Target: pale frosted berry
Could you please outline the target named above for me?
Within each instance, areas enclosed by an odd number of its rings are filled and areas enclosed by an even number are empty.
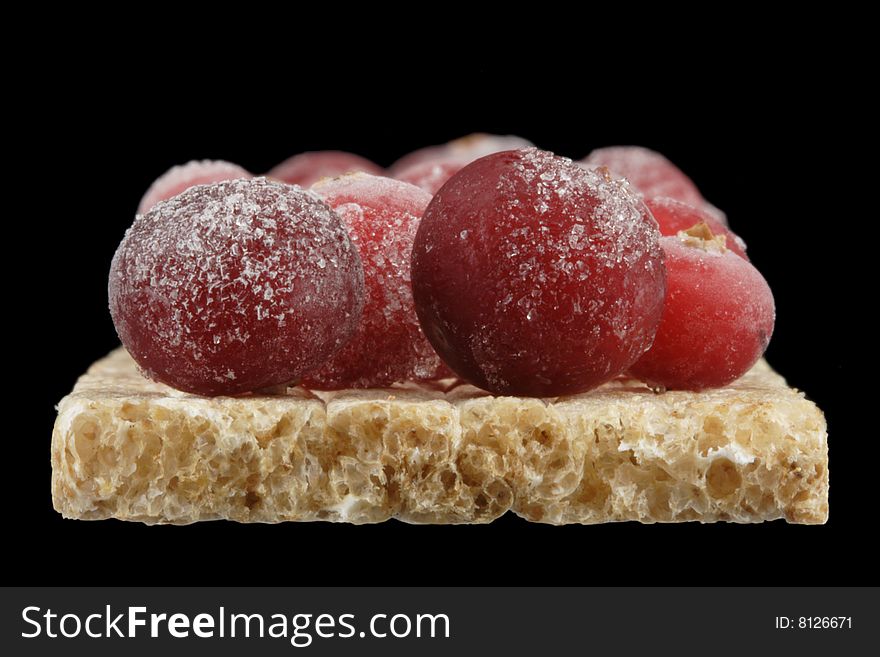
[[[695,390],[723,386],[742,376],[764,353],[773,332],[775,317],[774,299],[767,282],[752,264],[724,246],[724,241],[717,238],[705,223],[673,237],[664,237],[659,241],[666,255],[667,293],[663,315],[653,345],[629,370],[632,375],[658,387]]]
[[[112,263],[109,282],[110,311],[120,339],[146,376],[185,391],[208,395],[237,394],[291,382],[323,364],[351,338],[359,322],[364,296],[363,269],[357,252],[340,218],[316,195],[288,185],[258,178],[195,186],[138,216],[117,250]]]

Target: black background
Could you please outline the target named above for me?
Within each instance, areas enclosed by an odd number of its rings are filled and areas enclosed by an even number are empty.
[[[45,97],[39,139],[34,136],[27,208],[15,221],[29,239],[7,242],[8,256],[26,276],[35,273],[18,303],[26,365],[16,370],[14,426],[8,427],[13,478],[7,493],[7,549],[12,556],[6,575],[19,583],[182,584],[621,584],[859,584],[875,580],[874,550],[861,531],[869,511],[866,433],[853,411],[852,386],[857,360],[843,348],[853,341],[843,320],[853,313],[844,291],[853,288],[846,269],[853,238],[830,193],[841,188],[832,122],[815,105],[831,86],[809,63],[783,60],[715,67],[711,74],[699,73],[687,59],[649,62],[661,75],[659,84],[589,50],[573,65],[482,62],[428,64],[365,64],[354,58],[332,68],[274,67],[258,61],[242,69],[211,66],[193,58],[170,69],[139,67],[122,72],[110,53],[59,58],[52,73],[41,80]],[[151,527],[115,521],[87,522],[63,520],[51,507],[49,449],[55,403],[70,390],[77,376],[118,343],[107,311],[106,276],[113,253],[149,183],[171,166],[195,158],[223,158],[259,173],[298,151],[333,148],[357,152],[383,165],[416,148],[476,131],[520,134],[546,149],[579,159],[600,145],[641,144],[661,151],[688,173],[709,200],[728,213],[731,225],[749,244],[749,255],[775,291],[778,318],[767,360],[827,412],[830,436],[831,515],[826,526],[694,524],[642,526],[634,524],[553,527],[531,524],[509,515],[488,526],[410,526],[393,521],[373,526],[319,524],[245,525],[217,521],[185,527]]]

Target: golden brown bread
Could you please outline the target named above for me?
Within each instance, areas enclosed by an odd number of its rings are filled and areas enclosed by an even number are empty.
[[[223,518],[245,522],[320,520],[368,523],[395,517],[408,522],[453,523],[490,522],[509,510],[529,520],[556,524],[619,521],[661,522],[686,520],[752,522],[782,518],[795,523],[825,523],[828,515],[827,429],[821,411],[762,362],[740,380],[722,390],[654,393],[636,381],[616,381],[587,394],[549,400],[493,397],[466,384],[444,389],[410,384],[388,389],[313,394],[297,387],[283,394],[211,399],[189,395],[143,378],[126,352],[120,348],[93,365],[59,405],[52,443],[54,507],[66,517],[85,519],[115,518],[153,523],[182,523]]]

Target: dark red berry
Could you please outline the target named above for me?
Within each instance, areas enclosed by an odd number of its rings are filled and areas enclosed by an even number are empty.
[[[426,336],[456,374],[496,394],[551,396],[583,392],[622,373],[650,346],[660,317],[665,290],[665,275],[656,222],[627,184],[600,172],[587,170],[564,158],[534,148],[499,153],[479,159],[458,172],[443,186],[427,208],[415,240],[412,279],[416,308]]]

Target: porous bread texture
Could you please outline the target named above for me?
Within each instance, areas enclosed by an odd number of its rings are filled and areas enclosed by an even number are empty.
[[[66,517],[182,524],[213,519],[258,522],[321,520],[371,524],[393,518],[416,523],[488,523],[510,510],[527,520],[555,524],[636,521],[644,522],[713,521],[754,522],[783,518],[791,523],[824,524],[828,515],[827,433],[823,413],[762,362],[740,380],[725,388],[702,392],[653,392],[635,380],[618,380],[586,394],[554,399],[494,397],[466,384],[453,387],[402,385],[393,388],[313,394],[298,387],[281,394],[230,398],[196,397],[144,379],[122,348],[92,366],[60,404],[52,441],[52,489],[55,508]]]

